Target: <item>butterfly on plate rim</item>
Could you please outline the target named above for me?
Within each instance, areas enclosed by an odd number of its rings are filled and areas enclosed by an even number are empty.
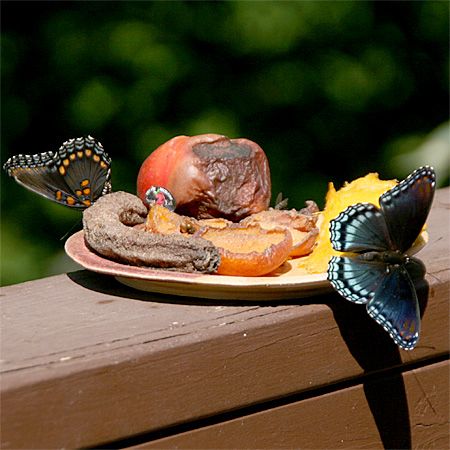
[[[379,197],[380,207],[367,203],[360,203],[350,206],[330,222],[330,232],[332,247],[337,251],[344,252],[343,256],[333,256],[329,263],[327,275],[330,282],[338,293],[351,302],[365,304],[368,314],[387,331],[396,344],[404,350],[411,350],[416,346],[420,332],[420,310],[414,280],[425,275],[425,267],[420,260],[408,255],[408,251],[422,231],[431,206],[435,189],[435,172],[431,166],[423,166],[413,172],[407,178]]]
[[[70,139],[64,142],[56,152],[51,151],[29,155],[21,154],[13,156],[7,160],[3,167],[11,177],[15,179],[17,183],[34,192],[50,200],[68,207],[79,209],[84,209],[90,206],[101,196],[111,192],[111,160],[99,141],[89,135],[88,136]]]

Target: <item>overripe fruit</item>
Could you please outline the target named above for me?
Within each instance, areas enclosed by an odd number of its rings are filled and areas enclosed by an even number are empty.
[[[224,136],[215,134],[205,134],[197,136],[177,136],[158,147],[143,163],[138,174],[137,185],[138,196],[145,202],[145,194],[150,187],[156,185],[168,189],[175,198],[178,213],[202,219],[207,218],[222,217],[236,222],[249,215],[267,209],[270,201],[271,191],[270,169],[266,155],[259,145],[247,139],[230,139]]]

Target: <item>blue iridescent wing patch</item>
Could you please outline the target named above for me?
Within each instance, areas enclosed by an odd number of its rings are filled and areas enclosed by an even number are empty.
[[[63,205],[79,209],[85,209],[95,202],[95,200],[111,191],[110,172],[111,161],[100,142],[89,136],[69,140],[63,143],[57,152],[47,152],[31,155],[17,155],[10,158],[3,166],[9,175],[26,188],[38,194]]]
[[[328,278],[333,286],[344,298],[355,303],[366,304],[372,300],[377,288],[380,284],[385,274],[383,265],[377,264],[369,264],[365,261],[361,261],[358,257],[332,257],[329,264],[328,274]]]
[[[349,207],[339,214],[337,218],[330,223],[330,233],[333,246],[335,250],[345,252],[359,252],[373,250],[377,250],[381,251],[388,250],[391,246],[389,234],[385,219],[383,214],[377,207],[372,204],[366,203],[360,203]]]
[[[402,266],[393,266],[390,270],[382,279],[372,298],[367,305],[367,311],[370,316],[386,330],[394,341],[402,348],[406,350],[413,349],[418,341],[420,328],[420,310],[414,285],[406,269]]]
[[[404,253],[410,248],[421,232],[431,207],[435,188],[435,174],[433,168],[427,166],[416,170],[404,180],[380,197],[380,208],[370,204],[363,203],[350,206],[330,223],[331,242],[334,250],[353,253],[331,258],[328,269],[328,278],[332,285],[343,297],[352,302],[366,304],[368,314],[383,327],[400,347],[406,350],[412,350],[418,341],[420,330],[420,314],[416,291],[412,279],[416,276],[423,276],[425,271],[422,263]]]

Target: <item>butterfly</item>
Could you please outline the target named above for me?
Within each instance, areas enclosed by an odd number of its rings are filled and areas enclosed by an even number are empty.
[[[13,177],[20,185],[38,194],[65,206],[80,209],[84,209],[90,206],[101,196],[111,192],[110,172],[111,161],[100,142],[90,136],[66,140],[56,153],[52,151],[31,155],[16,155],[8,159],[3,166],[9,176]]]
[[[399,347],[406,350],[413,350],[419,338],[420,328],[420,311],[417,295],[413,281],[419,273],[423,278],[425,271],[423,263],[418,259],[408,255],[407,252],[420,234],[428,215],[433,199],[436,181],[434,169],[426,165],[414,171],[404,180],[379,197],[380,208],[370,203],[360,203],[350,206],[330,222],[331,243],[334,249],[341,252],[351,252],[351,254],[331,257],[328,268],[328,279],[340,295],[352,302],[366,305],[367,312],[376,322],[384,328]]]

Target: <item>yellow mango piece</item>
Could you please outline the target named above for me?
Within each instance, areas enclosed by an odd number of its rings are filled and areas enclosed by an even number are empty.
[[[379,197],[397,184],[397,180],[380,180],[377,173],[370,173],[367,175],[357,179],[349,183],[347,181],[342,188],[337,191],[331,181],[329,184],[328,191],[326,195],[326,201],[324,210],[321,214],[319,235],[316,246],[311,254],[299,260],[299,267],[310,273],[322,273],[327,271],[328,263],[332,256],[337,256],[342,253],[333,250],[330,240],[330,233],[329,229],[330,221],[338,216],[340,212],[344,211],[347,207],[357,203],[371,203],[379,207]]]

